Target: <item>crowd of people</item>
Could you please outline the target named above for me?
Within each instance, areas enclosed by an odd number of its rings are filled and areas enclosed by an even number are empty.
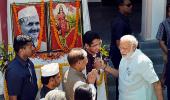
[[[19,22],[21,25],[21,29],[23,34],[19,35],[14,38],[13,46],[16,56],[13,61],[9,63],[7,68],[5,72],[5,78],[7,85],[9,100],[108,100],[107,95],[104,76],[109,74],[113,75],[116,79],[116,100],[164,100],[163,96],[162,87],[166,78],[164,76],[160,80],[154,70],[152,61],[138,48],[138,41],[132,34],[131,36],[132,31],[130,27],[128,16],[131,12],[133,6],[130,0],[116,0],[118,12],[115,18],[111,24],[111,33],[110,58],[114,66],[108,66],[103,59],[100,50],[102,44],[102,40],[98,33],[93,31],[87,31],[83,36],[83,48],[75,48],[71,49],[67,55],[67,60],[70,66],[66,72],[61,77],[60,72],[59,63],[51,63],[41,66],[41,79],[42,87],[38,89],[36,73],[35,72],[34,65],[29,58],[34,54],[36,40],[33,36],[29,35],[29,32],[39,32],[39,30],[35,30],[35,31],[31,28],[25,28],[29,31],[24,30],[24,26],[29,27],[30,23],[35,24],[34,26],[39,28],[39,19],[36,19],[37,12],[27,18],[27,15],[23,8],[19,13]],[[164,53],[165,63],[165,67],[167,66],[167,59],[168,49],[167,45],[169,37],[169,15],[170,9],[168,4],[167,8],[167,12],[168,16],[166,20],[161,23],[158,31],[157,38]],[[29,22],[29,19],[36,20],[37,23]],[[57,87],[62,84],[63,89],[61,90]],[[28,7],[30,10],[35,9],[33,6]],[[167,71],[165,68],[165,75],[167,76]],[[169,85],[167,85],[168,89],[169,94]],[[168,99],[170,98],[168,93]]]
[[[103,94],[98,95],[98,90],[99,88],[97,83],[98,77],[102,71],[107,72],[111,74],[119,79],[119,100],[163,100],[163,96],[162,91],[161,84],[154,70],[152,62],[141,50],[137,49],[138,43],[137,39],[132,35],[125,35],[120,38],[120,42],[119,46],[120,52],[122,56],[118,70],[109,66],[105,65],[101,57],[96,54],[100,53],[99,49],[101,45],[101,40],[98,34],[92,31],[88,31],[83,37],[85,46],[85,49],[79,48],[73,48],[68,54],[67,59],[70,66],[68,70],[64,73],[62,81],[61,81],[61,77],[59,71],[59,67],[58,63],[52,63],[44,65],[41,69],[41,81],[43,85],[38,93],[37,80],[33,63],[29,59],[33,53],[34,49],[32,42],[32,38],[27,35],[18,35],[14,40],[14,49],[16,53],[16,57],[8,66],[6,70],[5,77],[7,84],[8,94],[10,100],[33,100],[37,99],[44,100],[54,100],[51,98],[55,98],[55,100],[101,100],[107,100],[106,90]],[[63,84],[63,90],[57,90],[61,82]],[[84,74],[83,70],[86,70]]]

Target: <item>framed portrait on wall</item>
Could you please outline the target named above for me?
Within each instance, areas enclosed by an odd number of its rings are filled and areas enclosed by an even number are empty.
[[[11,15],[12,25],[12,32],[13,36],[16,36],[20,34],[26,34],[32,37],[33,43],[36,48],[37,52],[47,51],[47,37],[46,32],[47,34],[46,21],[47,17],[46,19],[45,13],[46,13],[44,9],[45,9],[45,4],[37,3],[14,3],[9,6],[11,6],[11,10],[12,16]]]
[[[49,10],[49,17],[48,17],[50,21],[49,24],[50,36],[50,40],[51,46],[50,46],[52,51],[59,50],[68,50],[72,48],[79,47],[81,48],[83,44],[82,41],[83,26],[82,20],[81,3],[80,1],[78,2],[49,2],[48,4]]]

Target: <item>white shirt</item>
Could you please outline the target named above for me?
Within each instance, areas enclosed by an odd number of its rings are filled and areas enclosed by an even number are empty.
[[[153,83],[159,80],[154,70],[153,65],[151,60],[139,50],[137,49],[130,57],[126,58],[122,58],[119,67],[119,100],[156,100],[154,90],[153,92],[153,87],[152,83]]]
[[[99,85],[97,85],[97,100],[107,100],[106,90],[105,81],[105,77],[103,75],[102,83]],[[100,71],[101,73],[104,72],[101,68]],[[97,78],[98,80],[100,77],[100,75],[98,75]]]

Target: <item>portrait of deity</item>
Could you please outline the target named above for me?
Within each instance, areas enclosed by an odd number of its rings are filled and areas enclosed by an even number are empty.
[[[61,3],[56,3],[54,2],[52,11],[54,12],[49,16],[53,16],[55,21],[55,27],[51,27],[50,26],[51,36],[51,46],[52,50],[59,50],[62,48],[56,44],[60,44],[64,49],[70,49],[74,47],[82,47],[82,29],[81,24],[82,26],[81,13],[81,7],[76,7],[75,2],[67,3],[69,2]],[[56,32],[52,30],[55,28]]]

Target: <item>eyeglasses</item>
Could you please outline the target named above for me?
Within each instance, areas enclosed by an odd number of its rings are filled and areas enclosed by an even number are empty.
[[[132,3],[128,3],[130,4],[124,4],[125,6],[130,7],[132,6]]]

